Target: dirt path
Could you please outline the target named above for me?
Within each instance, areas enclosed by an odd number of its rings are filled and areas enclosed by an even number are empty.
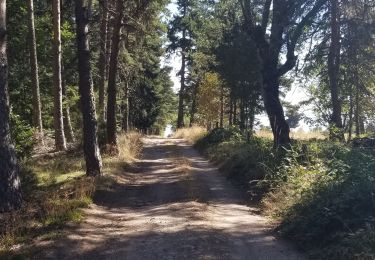
[[[88,218],[84,223],[68,231],[67,235],[57,241],[43,243],[35,259],[170,259],[286,259],[305,259],[288,245],[276,239],[267,231],[266,219],[251,213],[252,209],[247,206],[238,192],[215,168],[181,140],[171,139],[148,138],[144,140],[145,146],[143,159],[130,168],[125,170],[121,177],[123,181],[117,184],[108,191],[99,191],[96,196],[94,205],[87,210]]]

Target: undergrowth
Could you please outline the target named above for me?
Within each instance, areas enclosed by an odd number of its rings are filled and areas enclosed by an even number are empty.
[[[174,137],[177,138],[185,139],[188,142],[192,144],[194,143],[201,138],[206,135],[207,132],[206,129],[198,126],[194,126],[190,128],[183,128],[179,129],[174,133]]]
[[[294,141],[289,149],[275,151],[270,139],[254,136],[247,141],[237,129],[216,129],[196,142],[196,147],[213,161],[217,162],[222,169],[227,173],[229,178],[243,185],[248,191],[251,198],[259,202],[264,213],[273,218],[279,234],[295,241],[314,259],[375,259],[375,153],[373,149],[361,149],[325,140],[304,140]]]
[[[115,155],[106,153],[103,154],[103,167],[104,177],[94,178],[85,176],[85,172],[83,156],[82,152],[72,151],[68,153],[52,155],[47,154],[41,155],[28,161],[22,162],[21,179],[24,203],[22,208],[18,211],[4,214],[0,214],[0,258],[9,255],[19,244],[26,244],[37,237],[42,237],[46,239],[54,237],[69,222],[79,222],[83,220],[85,216],[82,209],[87,207],[92,203],[92,199],[97,188],[104,189],[109,182],[116,182],[116,175],[124,165],[130,163],[139,156],[142,147],[141,142],[141,135],[137,133],[119,134],[118,149],[119,153]]]

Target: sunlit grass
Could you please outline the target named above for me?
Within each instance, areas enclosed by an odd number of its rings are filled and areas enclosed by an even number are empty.
[[[96,178],[86,177],[85,172],[85,165],[82,152],[76,151],[53,155],[43,155],[24,163],[22,174],[22,184],[24,191],[24,203],[22,208],[16,212],[9,213],[0,215],[0,259],[3,255],[7,255],[14,245],[26,243],[36,236],[43,236],[44,239],[53,238],[62,232],[55,232],[69,222],[77,223],[81,221],[86,217],[82,209],[88,207],[92,202],[92,198],[98,186],[102,189],[108,187],[116,181],[116,177],[123,168],[123,166],[132,162],[138,157],[142,149],[141,135],[137,133],[119,134],[118,150],[118,154],[102,153],[104,177]]]
[[[295,140],[310,140],[314,139],[319,140],[323,140],[327,138],[327,134],[317,131],[311,131],[307,132],[302,130],[298,130],[296,131],[291,131],[290,133],[290,137]],[[255,132],[255,135],[258,137],[269,139],[273,139],[273,136],[272,131],[268,130],[259,130]]]
[[[206,134],[207,134],[207,130],[205,128],[198,126],[192,126],[194,127],[178,129],[174,135],[175,138],[179,138],[184,139],[190,143],[192,144],[196,142],[197,140],[201,138]]]

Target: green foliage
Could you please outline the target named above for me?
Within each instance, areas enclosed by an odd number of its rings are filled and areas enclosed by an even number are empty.
[[[15,144],[15,148],[18,158],[22,158],[29,157],[31,154],[36,143],[35,134],[35,129],[31,127],[30,126],[30,125],[23,120],[22,120],[20,116],[11,113],[11,134],[13,141]]]
[[[372,149],[365,149],[353,148],[343,144],[324,141],[295,141],[288,150],[277,152],[272,148],[272,141],[254,137],[249,142],[245,142],[243,137],[237,138],[229,137],[230,130],[216,129],[197,142],[197,146],[211,159],[219,163],[227,174],[246,188],[252,199],[259,198],[264,212],[274,217],[279,223],[277,229],[282,235],[294,240],[310,254],[315,259],[372,259],[375,255],[375,206],[374,202],[375,186],[375,155]]]
[[[375,212],[374,196],[375,192],[375,157],[372,151],[353,149],[338,144],[323,143],[319,144],[320,151],[317,155],[321,164],[316,163],[305,170],[295,171],[299,164],[294,162],[284,166],[287,178],[285,182],[279,184],[279,188],[285,185],[294,184],[290,187],[296,193],[298,200],[293,204],[279,212],[282,220],[280,231],[289,237],[293,238],[307,248],[312,249],[313,254],[318,257],[330,256],[331,259],[348,259],[359,255],[374,254],[374,244],[370,245],[374,235],[373,231]],[[364,229],[368,230],[368,234],[364,236],[361,247],[355,239],[357,233],[362,233]],[[349,247],[345,250],[341,250],[344,243]],[[302,190],[293,189],[297,187],[308,187]],[[310,174],[310,179],[302,178]]]
[[[236,141],[240,141],[243,139],[241,131],[236,127],[232,127],[228,129],[222,128],[217,128],[213,130],[207,135],[205,136],[201,139],[197,141],[196,146],[196,147],[200,148],[204,148],[204,147],[218,144],[223,142]]]

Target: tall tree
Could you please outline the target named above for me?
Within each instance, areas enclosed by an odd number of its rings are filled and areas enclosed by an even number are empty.
[[[329,82],[331,94],[332,109],[331,122],[331,127],[330,134],[332,139],[344,140],[343,130],[343,126],[341,117],[342,111],[340,99],[339,94],[339,88],[340,56],[340,39],[339,4],[339,0],[330,0],[331,27],[331,41],[329,50],[328,61],[328,70]]]
[[[124,14],[124,4],[123,0],[116,0],[116,12],[113,30],[112,34],[110,62],[109,66],[108,87],[107,94],[108,92],[107,113],[107,143],[116,147],[117,143],[117,133],[116,106],[116,97],[117,93],[116,82],[118,68],[118,59],[120,47],[121,33],[122,25]]]
[[[93,89],[90,65],[90,53],[88,37],[87,38],[90,9],[90,5],[84,0],[75,0],[75,6],[76,24],[78,60],[79,80],[79,88],[81,105],[81,109],[83,117],[83,134],[84,152],[86,164],[86,174],[90,176],[96,176],[101,175],[101,169],[102,165],[97,135],[97,126],[95,106]]]
[[[66,150],[66,142],[64,133],[63,118],[62,90],[61,65],[61,29],[60,6],[60,0],[53,0],[53,51],[54,55],[53,72],[54,103],[54,117],[55,139],[55,145],[57,150]]]
[[[98,63],[99,71],[99,113],[100,117],[105,118],[105,87],[107,76],[107,48],[108,26],[108,22],[109,16],[108,11],[109,5],[107,0],[100,1],[101,14],[100,35],[100,42],[99,65]]]
[[[6,0],[0,0],[0,160],[1,164],[0,171],[0,212],[10,211],[16,209],[20,206],[21,202],[20,180],[18,175],[19,171],[16,155],[13,147],[11,144],[9,121],[9,101],[7,85],[8,81],[7,48],[6,41],[7,37],[6,22]]]
[[[181,57],[181,68],[179,72],[180,79],[179,102],[178,107],[177,128],[182,128],[184,125],[184,111],[187,80],[187,66],[190,59],[190,54],[193,44],[192,37],[193,39],[192,30],[193,19],[192,16],[192,10],[195,6],[195,0],[178,0],[177,2],[178,14],[174,17],[169,26],[168,36],[170,43],[168,47],[169,51],[175,52],[178,50]]]
[[[326,1],[327,0],[318,0],[306,2],[301,0],[284,0],[274,1],[272,6],[269,1],[265,1],[262,6],[263,10],[260,22],[255,15],[254,5],[248,0],[241,0],[241,3],[246,29],[249,34],[256,44],[259,54],[261,70],[263,75],[263,98],[266,111],[268,115],[274,138],[274,146],[277,147],[288,145],[290,141],[289,133],[290,129],[285,118],[284,111],[280,99],[280,78],[295,67],[297,59],[295,55],[295,50],[299,40],[308,27],[310,26]],[[286,50],[286,59],[284,63],[280,64],[280,55],[284,46]],[[269,25],[270,13],[272,13],[272,19]],[[268,34],[267,28],[270,29]]]
[[[40,90],[39,85],[38,66],[36,42],[35,30],[34,13],[34,9],[33,0],[27,0],[28,8],[28,27],[30,40],[29,44],[30,54],[31,76],[32,81],[33,97],[33,124],[38,130],[41,139],[43,138],[43,134],[42,115],[41,111]]]
[[[63,119],[64,129],[64,133],[66,137],[67,142],[75,143],[75,138],[71,120],[70,109],[69,101],[64,104],[63,111]],[[62,92],[63,96],[65,99],[66,100],[68,99],[67,92],[67,88],[65,80],[62,80]]]

